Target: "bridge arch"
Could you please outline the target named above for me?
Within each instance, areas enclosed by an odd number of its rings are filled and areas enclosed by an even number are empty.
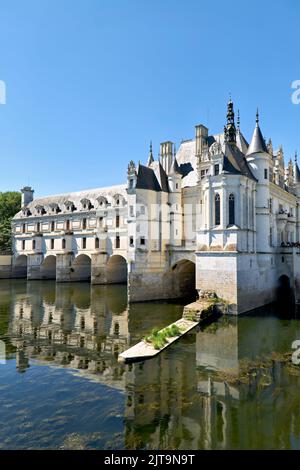
[[[123,256],[119,255],[112,255],[109,259],[107,265],[107,282],[110,284],[123,284],[127,283],[127,276],[128,272],[127,261]]]
[[[190,297],[196,297],[197,292],[196,289],[196,264],[192,261],[188,259],[182,259],[175,263],[172,267],[173,281],[173,285],[175,296],[179,298]]]
[[[86,282],[91,280],[91,257],[86,254],[81,254],[76,257],[74,261],[73,260],[72,269],[71,280],[74,281]]]
[[[19,255],[15,260],[15,261],[13,269],[13,273],[14,277],[19,278],[26,278],[27,276],[27,256],[25,255]]]
[[[50,256],[46,256],[42,264],[41,265],[41,275],[42,279],[56,279],[56,256],[52,255],[48,255]]]
[[[294,302],[294,294],[290,279],[286,274],[280,276],[277,283],[276,300],[279,305],[283,306],[288,306]]]

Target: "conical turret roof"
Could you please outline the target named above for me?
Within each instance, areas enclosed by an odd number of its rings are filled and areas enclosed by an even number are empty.
[[[258,113],[257,111],[256,122],[256,126],[254,130],[251,142],[246,155],[248,156],[252,154],[259,153],[268,153],[268,150],[264,139],[261,132],[259,125],[259,118]]]

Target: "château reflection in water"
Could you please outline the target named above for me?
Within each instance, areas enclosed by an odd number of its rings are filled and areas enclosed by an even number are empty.
[[[138,341],[154,327],[165,326],[182,315],[183,305],[171,303],[148,303],[127,305],[126,286],[91,286],[87,284],[56,284],[50,281],[20,281],[1,281],[0,288],[0,339],[5,341],[9,360],[16,361],[16,373],[25,374],[33,368],[38,371],[45,365],[51,366],[49,373],[55,368],[83,378],[85,394],[89,392],[92,383],[102,385],[117,391],[123,395],[122,429],[121,438],[110,443],[110,448],[187,449],[251,449],[300,448],[300,367],[291,363],[291,346],[294,340],[300,339],[300,320],[282,318],[269,310],[240,318],[224,317],[195,330],[152,360],[126,365],[118,363],[118,354]],[[110,412],[105,401],[98,404],[102,411],[101,419],[92,409],[89,418],[97,429],[105,426],[103,418]],[[47,431],[49,438],[34,447],[54,447],[56,429],[49,424]],[[85,439],[86,448],[98,448],[93,439]],[[70,381],[68,392],[74,393],[74,387]],[[18,436],[14,436],[18,447],[27,446],[18,442]],[[105,448],[108,441],[100,441]]]

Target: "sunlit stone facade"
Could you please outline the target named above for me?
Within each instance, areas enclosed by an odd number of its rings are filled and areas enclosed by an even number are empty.
[[[34,199],[32,188],[23,188],[22,210],[13,219],[14,246],[13,263],[13,276],[34,279],[56,279],[58,283],[89,280],[94,284],[127,282],[130,302],[181,297],[194,288],[202,297],[212,292],[228,301],[233,313],[240,313],[274,301],[278,284],[290,285],[298,301],[300,276],[299,223],[300,174],[296,158],[285,166],[282,147],[274,151],[271,139],[267,145],[260,130],[258,113],[250,146],[241,132],[239,118],[236,126],[232,100],[228,104],[226,125],[223,133],[211,135],[204,125],[196,126],[194,140],[182,141],[177,152],[173,143],[169,141],[160,144],[159,160],[153,159],[152,144],[146,165],[129,162],[126,183],[118,186]]]

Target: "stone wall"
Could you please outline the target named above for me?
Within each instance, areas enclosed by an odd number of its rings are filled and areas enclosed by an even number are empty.
[[[0,255],[0,280],[1,278],[3,279],[10,278],[12,275],[12,256],[10,255]]]

